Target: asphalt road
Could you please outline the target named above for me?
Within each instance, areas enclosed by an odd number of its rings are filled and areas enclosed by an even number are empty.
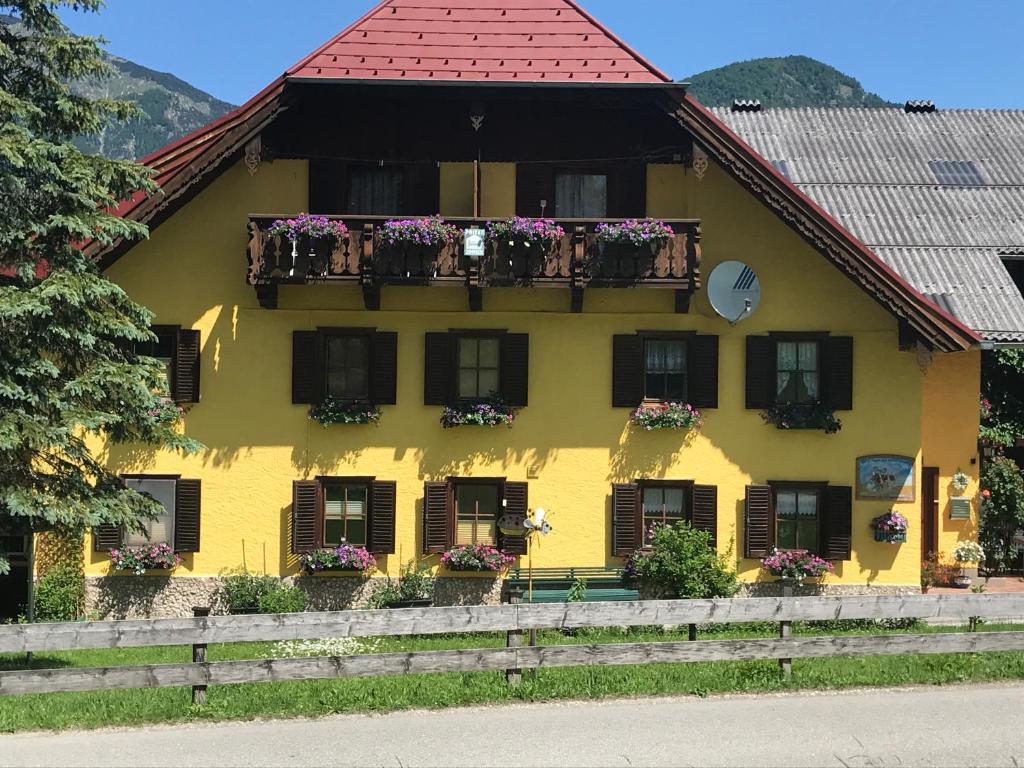
[[[643,699],[527,705],[298,720],[0,736],[0,766],[107,766],[111,765],[208,766],[391,766],[395,768],[477,766],[745,766],[1001,766],[1024,768],[1024,684],[722,697]]]

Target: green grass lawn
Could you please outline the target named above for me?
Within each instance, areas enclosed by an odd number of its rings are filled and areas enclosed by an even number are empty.
[[[718,693],[877,685],[925,684],[1024,679],[1024,652],[991,653],[794,660],[792,680],[781,679],[776,661],[713,662],[584,668],[554,668],[525,673],[522,686],[509,688],[501,672],[464,673],[211,686],[206,706],[192,707],[189,688],[139,689],[80,693],[25,695],[0,698],[0,730],[85,728],[162,722],[304,716],[417,708],[430,708],[512,701],[537,701],[611,696]],[[190,662],[189,646],[111,649],[36,654],[30,667],[87,667]],[[417,637],[379,638],[374,651],[379,652],[502,646],[505,642],[503,633]],[[686,627],[669,634],[649,627],[632,630],[595,630],[572,637],[553,631],[540,633],[539,644],[664,641],[686,639]],[[210,645],[209,661],[276,656],[273,643]],[[910,630],[797,625],[794,635],[963,631],[959,628],[918,626]],[[701,632],[700,639],[777,637],[777,625],[757,624],[716,628]],[[27,668],[23,655],[0,655],[0,670]],[[1024,630],[1023,626],[983,625],[978,631]]]

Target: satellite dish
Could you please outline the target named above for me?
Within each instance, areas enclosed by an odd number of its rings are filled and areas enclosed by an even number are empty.
[[[759,304],[761,294],[759,281],[753,270],[743,262],[732,260],[722,262],[713,269],[708,279],[707,290],[710,302],[716,313],[733,325],[753,313]]]

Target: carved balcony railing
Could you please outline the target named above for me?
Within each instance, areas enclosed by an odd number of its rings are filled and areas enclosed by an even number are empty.
[[[354,283],[362,286],[368,309],[379,308],[379,287],[386,285],[454,285],[469,288],[471,308],[481,309],[480,289],[487,287],[547,286],[573,289],[572,310],[581,311],[583,290],[588,287],[658,287],[675,289],[677,310],[686,312],[691,294],[700,287],[700,221],[673,219],[664,220],[674,234],[660,243],[640,245],[601,242],[595,231],[599,223],[622,221],[611,219],[567,219],[557,221],[566,234],[545,248],[486,240],[484,256],[465,256],[464,229],[485,228],[487,219],[445,219],[460,232],[450,244],[435,246],[384,244],[378,232],[381,224],[394,216],[332,216],[346,224],[349,233],[338,241],[300,237],[295,241],[269,232],[273,222],[287,216],[255,215],[249,216],[248,282],[255,287],[262,305],[275,307],[278,285],[317,283]]]

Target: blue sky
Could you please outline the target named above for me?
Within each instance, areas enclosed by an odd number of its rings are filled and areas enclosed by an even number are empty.
[[[582,0],[586,8],[646,57],[676,79],[739,60],[794,54],[808,55],[838,68],[888,100],[932,99],[941,107],[1024,108],[1024,0],[722,0],[712,3],[677,0]],[[291,65],[370,8],[375,0],[109,0],[101,14],[63,13],[66,21],[76,33],[105,35],[111,52],[156,70],[167,71],[226,101],[240,104]]]

